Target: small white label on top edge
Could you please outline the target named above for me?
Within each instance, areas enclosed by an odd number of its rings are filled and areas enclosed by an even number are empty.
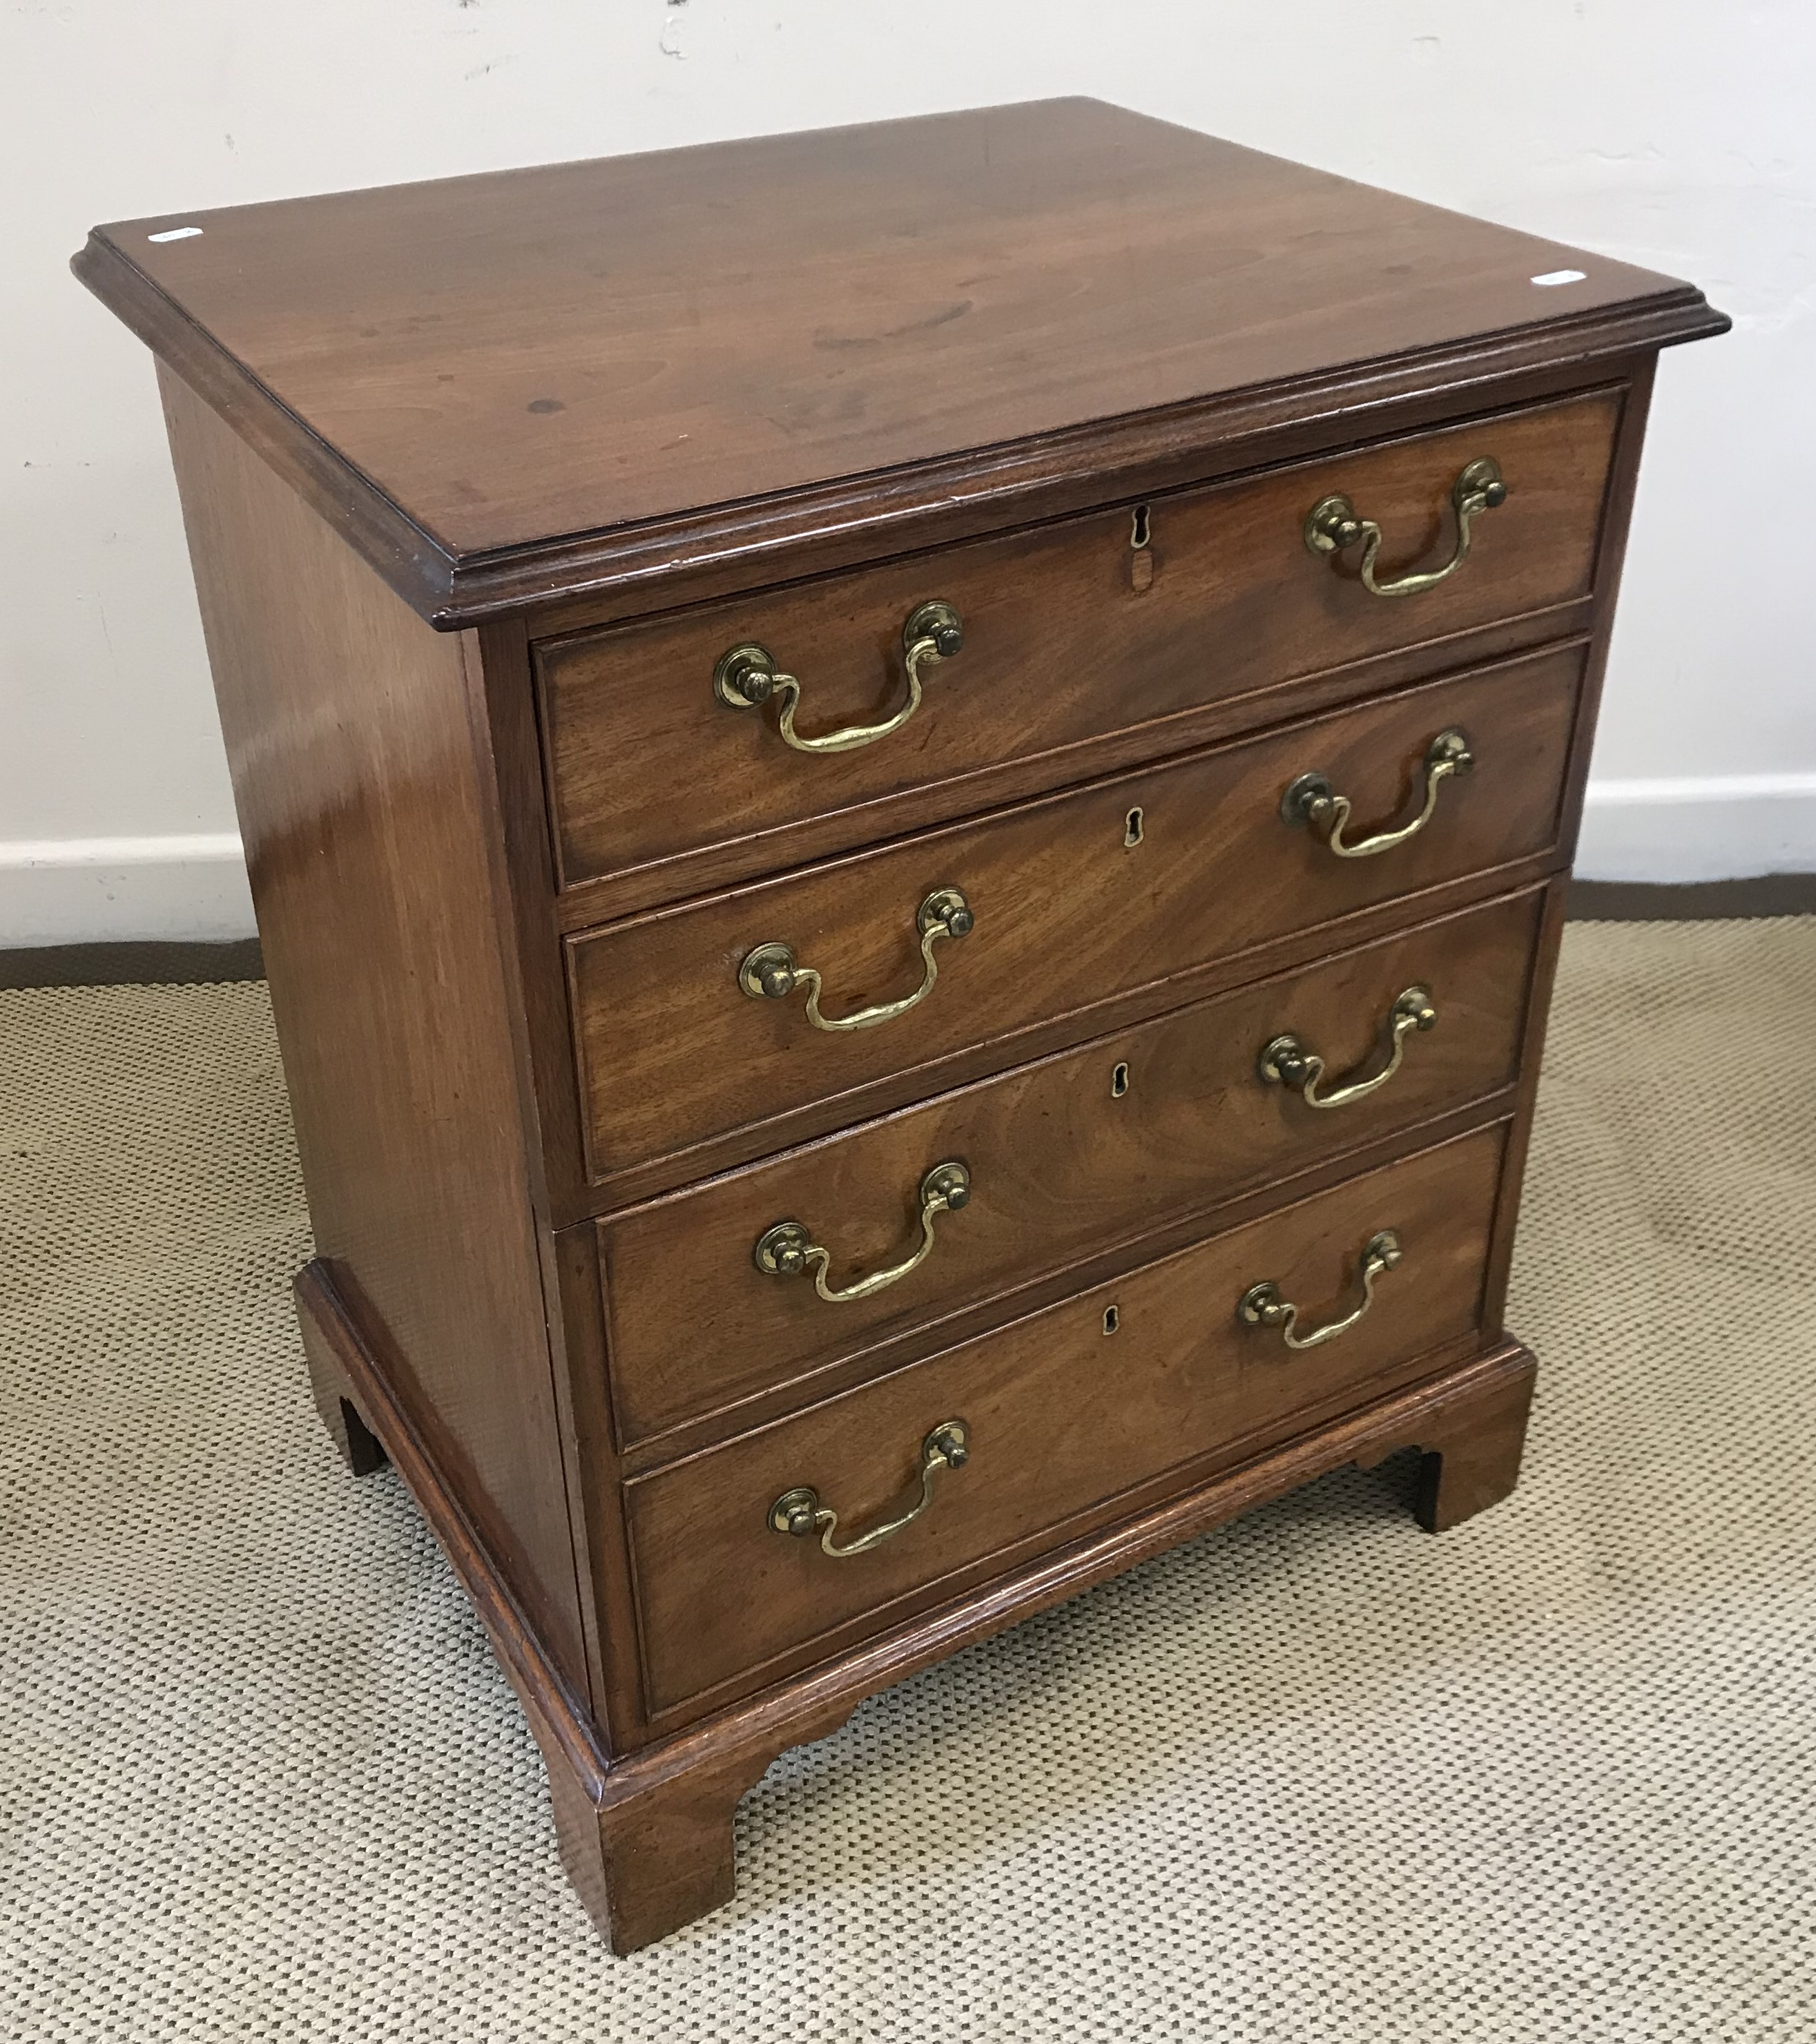
[[[1534,285],[1543,287],[1552,287],[1566,286],[1587,281],[1587,273],[1574,269],[1562,269],[1533,276],[1530,280]]]
[[[149,234],[147,240],[155,244],[168,243],[201,236],[205,231],[196,226],[185,226]]]

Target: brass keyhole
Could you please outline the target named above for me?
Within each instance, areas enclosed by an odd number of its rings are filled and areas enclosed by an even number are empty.
[[[1113,1097],[1120,1098],[1127,1093],[1129,1086],[1130,1069],[1127,1062],[1119,1062],[1113,1067],[1111,1090]]]
[[[1104,1333],[1108,1335],[1115,1333],[1119,1327],[1119,1310],[1116,1305],[1111,1304],[1105,1308],[1103,1316],[1102,1326]]]
[[[1155,560],[1151,551],[1151,521],[1147,505],[1137,505],[1132,514],[1130,537],[1129,574],[1131,589],[1136,594],[1144,594],[1153,584]]]
[[[1124,847],[1131,848],[1139,845],[1142,841],[1144,834],[1144,813],[1141,806],[1130,808],[1125,817]]]

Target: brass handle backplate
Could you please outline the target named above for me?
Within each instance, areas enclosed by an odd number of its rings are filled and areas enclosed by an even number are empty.
[[[961,1470],[969,1458],[969,1431],[966,1421],[957,1418],[943,1423],[929,1433],[922,1444],[919,1467],[920,1495],[907,1510],[843,1545],[835,1544],[834,1537],[839,1522],[837,1512],[824,1504],[816,1489],[800,1485],[785,1491],[770,1508],[766,1521],[772,1531],[806,1539],[818,1535],[822,1551],[834,1558],[845,1558],[867,1551],[902,1530],[923,1513],[932,1501],[934,1479],[940,1471]]]
[[[920,906],[916,918],[923,969],[922,983],[912,993],[893,1001],[873,1005],[844,1016],[827,1018],[820,1009],[821,976],[816,969],[800,964],[791,946],[776,940],[755,946],[739,963],[738,983],[745,994],[753,999],[785,1000],[803,986],[808,991],[804,1012],[813,1028],[827,1032],[853,1031],[877,1026],[916,1007],[932,990],[939,975],[933,947],[943,938],[963,939],[975,927],[975,918],[962,890],[943,886],[930,893]]]
[[[1425,791],[1422,810],[1410,823],[1353,843],[1345,841],[1342,832],[1353,810],[1351,798],[1335,793],[1327,775],[1317,770],[1303,774],[1292,782],[1281,800],[1280,815],[1287,824],[1325,832],[1324,843],[1335,855],[1343,858],[1370,857],[1386,851],[1415,836],[1431,820],[1445,780],[1472,772],[1476,762],[1464,732],[1453,728],[1440,732],[1429,744],[1422,764]]]
[[[815,1290],[825,1301],[841,1303],[866,1298],[906,1278],[924,1262],[934,1247],[934,1225],[936,1215],[962,1208],[969,1200],[972,1182],[963,1163],[950,1160],[936,1166],[924,1176],[920,1188],[920,1243],[906,1260],[847,1286],[836,1289],[827,1283],[831,1252],[813,1242],[805,1226],[793,1219],[777,1222],[764,1231],[754,1247],[752,1258],[758,1270],[770,1276],[788,1279],[813,1269]]]
[[[1461,567],[1469,555],[1475,518],[1504,504],[1509,491],[1496,460],[1485,457],[1469,463],[1457,478],[1451,494],[1458,528],[1453,558],[1440,569],[1409,574],[1385,583],[1376,580],[1374,567],[1384,539],[1382,527],[1374,521],[1359,517],[1350,498],[1337,494],[1323,498],[1307,516],[1303,528],[1304,544],[1315,555],[1334,555],[1363,543],[1360,579],[1365,590],[1383,598],[1403,597],[1421,593],[1446,580]]]
[[[1361,1320],[1372,1305],[1377,1278],[1400,1263],[1403,1254],[1397,1234],[1384,1230],[1374,1235],[1363,1247],[1359,1272],[1363,1294],[1360,1303],[1346,1315],[1302,1336],[1296,1331],[1300,1308],[1284,1298],[1278,1281],[1264,1281],[1250,1286],[1238,1303],[1238,1317],[1244,1324],[1278,1330],[1287,1348],[1296,1350],[1307,1350],[1342,1335]]]
[[[948,603],[935,600],[917,605],[903,624],[901,643],[908,694],[903,707],[880,723],[836,731],[819,737],[801,736],[794,728],[802,685],[797,676],[779,671],[768,648],[751,641],[734,646],[720,656],[713,670],[713,693],[721,704],[735,710],[756,709],[773,701],[778,705],[777,730],[785,744],[797,751],[820,754],[843,752],[873,744],[900,728],[918,710],[923,697],[922,668],[950,659],[963,648],[963,625],[958,612]]]
[[[1435,1026],[1438,1015],[1427,988],[1417,986],[1406,989],[1395,1001],[1388,1017],[1392,1054],[1384,1067],[1367,1078],[1351,1078],[1323,1093],[1319,1089],[1326,1072],[1325,1061],[1290,1032],[1275,1036],[1262,1048],[1258,1062],[1259,1075],[1267,1082],[1283,1085],[1298,1093],[1307,1105],[1318,1109],[1341,1108],[1363,1099],[1386,1085],[1400,1068],[1407,1042],[1411,1033],[1427,1032]]]

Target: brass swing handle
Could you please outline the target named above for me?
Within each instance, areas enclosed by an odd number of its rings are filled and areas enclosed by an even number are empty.
[[[1469,555],[1475,518],[1504,504],[1508,491],[1497,461],[1486,457],[1470,462],[1459,474],[1451,493],[1457,523],[1457,545],[1451,559],[1440,569],[1413,574],[1384,583],[1375,578],[1375,565],[1384,536],[1376,521],[1357,517],[1351,499],[1336,494],[1322,499],[1309,513],[1303,531],[1306,546],[1315,555],[1333,555],[1365,542],[1359,577],[1364,587],[1376,597],[1388,598],[1411,596],[1431,588],[1457,571]]]
[[[1373,1304],[1376,1282],[1380,1275],[1396,1268],[1403,1254],[1397,1234],[1385,1230],[1374,1235],[1364,1247],[1361,1260],[1361,1301],[1350,1313],[1303,1336],[1296,1333],[1299,1306],[1284,1299],[1277,1281],[1264,1281],[1251,1286],[1238,1303],[1238,1317],[1245,1325],[1278,1329],[1288,1350],[1307,1350],[1342,1335],[1361,1320]]]
[[[818,1491],[809,1486],[793,1487],[777,1498],[770,1509],[766,1521],[773,1531],[808,1539],[819,1534],[821,1550],[832,1558],[844,1558],[866,1552],[895,1535],[923,1514],[932,1501],[934,1479],[941,1470],[962,1469],[969,1456],[968,1427],[963,1420],[953,1419],[942,1424],[928,1434],[922,1445],[919,1467],[920,1497],[904,1512],[843,1545],[835,1545],[833,1537],[838,1525],[838,1512],[822,1504]]]
[[[1326,1070],[1325,1061],[1290,1032],[1275,1036],[1263,1048],[1258,1061],[1260,1076],[1268,1083],[1281,1085],[1298,1093],[1307,1106],[1320,1109],[1341,1108],[1365,1098],[1387,1084],[1401,1067],[1407,1042],[1411,1033],[1427,1032],[1435,1026],[1438,1016],[1427,988],[1416,985],[1399,994],[1388,1015],[1392,1047],[1390,1059],[1381,1070],[1366,1079],[1350,1079],[1325,1093],[1317,1091]]]
[[[1301,774],[1288,786],[1280,804],[1280,816],[1288,824],[1325,830],[1325,844],[1338,858],[1376,856],[1411,839],[1425,828],[1434,813],[1442,785],[1449,778],[1472,772],[1476,762],[1464,732],[1453,728],[1441,732],[1430,742],[1423,763],[1425,794],[1421,812],[1409,823],[1354,843],[1346,843],[1342,834],[1353,810],[1351,798],[1335,793],[1326,774],[1316,770]]]
[[[904,1261],[843,1288],[834,1288],[827,1282],[831,1258],[827,1250],[813,1242],[805,1226],[791,1219],[773,1224],[759,1239],[752,1254],[757,1269],[766,1275],[788,1279],[813,1268],[815,1289],[820,1298],[835,1304],[866,1298],[906,1278],[923,1262],[935,1246],[934,1225],[936,1215],[962,1208],[970,1197],[970,1179],[965,1165],[950,1160],[935,1166],[925,1175],[920,1187],[921,1240],[916,1250]]]
[[[951,658],[963,648],[963,625],[957,611],[945,601],[935,601],[919,605],[904,622],[900,639],[908,687],[908,701],[893,715],[877,724],[853,727],[815,738],[799,736],[793,724],[803,686],[797,676],[778,671],[773,655],[758,643],[737,644],[720,656],[713,670],[713,691],[719,702],[732,709],[755,709],[774,699],[780,705],[777,727],[784,743],[798,752],[835,754],[867,746],[891,735],[912,717],[922,701],[921,667]]]
[[[820,1010],[822,978],[817,969],[800,964],[791,946],[776,940],[757,945],[741,961],[737,981],[744,994],[754,999],[785,1000],[802,986],[808,989],[805,1013],[812,1027],[825,1032],[854,1031],[877,1026],[916,1008],[931,992],[939,975],[933,947],[943,938],[963,939],[974,928],[975,918],[962,891],[944,886],[929,894],[919,907],[916,920],[924,972],[921,983],[912,993],[893,1001],[870,1005],[847,1016],[828,1018]]]

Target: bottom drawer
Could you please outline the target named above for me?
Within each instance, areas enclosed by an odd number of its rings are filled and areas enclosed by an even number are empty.
[[[1231,1459],[1294,1430],[1295,1415],[1322,1417],[1419,1374],[1422,1358],[1477,1327],[1505,1134],[1499,1124],[1373,1171],[784,1420],[630,1482],[625,1488],[647,1707],[655,1716],[775,1663],[847,1644],[834,1634],[877,1630],[955,1589],[958,1573],[1007,1566],[1138,1501],[1130,1495],[1173,1474],[1177,1489],[1208,1473],[1207,1458]],[[1296,1348],[1361,1305],[1368,1246],[1386,1231],[1397,1239],[1397,1259],[1373,1272],[1372,1305],[1341,1332]],[[962,1465],[927,1469],[927,1445],[950,1421],[964,1428]],[[925,1495],[927,1507],[874,1546],[843,1558],[827,1554],[904,1516]],[[1263,1280],[1276,1287],[1245,1320],[1238,1307]],[[790,1499],[797,1533],[771,1526],[777,1501]]]

